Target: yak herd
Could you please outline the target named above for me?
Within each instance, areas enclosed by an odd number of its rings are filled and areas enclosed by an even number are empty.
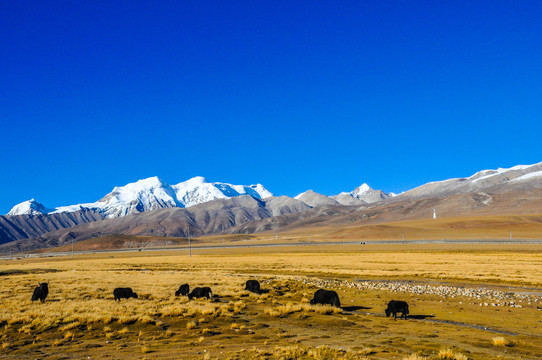
[[[319,289],[314,294],[313,299],[309,300],[311,305],[319,304],[324,305],[331,305],[336,307],[340,307],[340,302],[338,294],[332,290]],[[212,299],[212,290],[208,287],[196,287],[190,293],[190,288],[188,284],[182,284],[175,293],[175,296],[187,296],[191,300],[194,298],[203,298]],[[401,313],[400,318],[407,319],[409,312],[408,304],[404,301],[390,300],[385,311],[386,317],[393,315],[397,320],[397,314]],[[114,288],[113,295],[115,301],[120,301],[121,299],[138,298],[138,296],[130,287],[122,288]],[[48,294],[48,283],[39,283],[39,286],[35,287],[31,300],[33,301],[40,300],[43,304]],[[256,280],[247,280],[245,286],[245,290],[258,294],[268,292],[260,288],[260,283]]]

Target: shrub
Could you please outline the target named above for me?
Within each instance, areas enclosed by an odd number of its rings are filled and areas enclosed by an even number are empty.
[[[410,355],[406,356],[401,360],[424,360],[425,358],[417,354],[412,354]]]
[[[503,337],[495,337],[492,339],[494,347],[495,346],[511,346],[512,344],[512,343]]]
[[[438,355],[438,359],[441,360],[468,360],[468,359],[464,354],[458,353],[454,353],[452,349],[443,349],[439,351]]]
[[[186,326],[188,330],[196,328],[197,324],[195,323],[197,322],[191,321],[189,322],[188,322]]]

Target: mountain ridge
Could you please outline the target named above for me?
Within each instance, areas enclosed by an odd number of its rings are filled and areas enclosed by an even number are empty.
[[[83,203],[74,205],[62,206],[53,209],[49,209],[34,199],[15,205],[6,216],[60,213],[80,211],[85,209],[99,212],[106,218],[120,217],[139,212],[149,211],[161,208],[182,207],[188,207],[216,199],[248,194],[255,198],[263,198],[273,196],[262,184],[248,185],[236,185],[219,182],[207,182],[204,177],[198,176],[174,185],[170,185],[156,176],[144,179],[118,187],[114,187],[112,191],[94,203]]]
[[[148,235],[179,236],[181,223],[191,224],[199,235],[237,232],[244,233],[275,230],[284,227],[317,226],[342,226],[373,221],[391,221],[399,219],[414,219],[418,217],[432,217],[434,208],[439,216],[460,216],[471,213],[482,214],[513,214],[540,213],[542,206],[542,163],[495,170],[482,170],[468,177],[450,179],[428,183],[403,193],[383,199],[380,190],[373,190],[365,183],[351,192],[328,197],[310,190],[293,198],[286,196],[269,196],[263,199],[252,196],[252,191],[262,191],[263,186],[254,185],[248,189],[240,185],[236,188],[223,185],[223,189],[211,188],[207,191],[191,193],[185,189],[194,189],[193,183],[206,184],[205,178],[193,178],[183,191],[176,193],[163,188],[163,182],[157,178],[144,179],[150,183],[141,188],[154,190],[145,194],[148,198],[136,198],[148,207],[154,206],[151,200],[156,201],[154,211],[139,211],[137,202],[129,203],[124,216],[107,217],[105,212],[83,207],[67,212],[39,213],[43,206],[34,200],[25,205],[31,213],[26,215],[0,216],[0,243],[17,241],[33,248],[45,244],[52,246],[61,241],[101,236],[108,233],[116,234],[129,231],[131,235]],[[195,196],[201,194],[213,196],[212,191],[229,191],[223,197],[188,207],[166,206],[168,198],[171,204],[186,200],[200,201],[207,198]],[[103,203],[123,200],[124,187],[117,187],[103,199]],[[369,203],[355,197],[372,194],[377,201]],[[244,190],[251,195],[227,196],[237,194]],[[176,215],[165,220],[161,217],[168,213]],[[187,211],[176,212],[171,209],[183,209]],[[127,219],[115,222],[110,221],[123,218]],[[136,224],[145,224],[144,229]],[[135,191],[128,191],[129,196]]]

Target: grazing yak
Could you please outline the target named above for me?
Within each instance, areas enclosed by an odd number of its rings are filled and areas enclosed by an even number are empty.
[[[189,291],[190,292],[188,284],[182,284],[175,293],[175,296],[184,295],[182,296],[188,295]]]
[[[212,290],[208,287],[197,287],[192,290],[192,292],[188,294],[189,299],[191,300],[194,298],[202,298],[206,297],[211,300],[212,294]]]
[[[113,292],[114,297],[115,301],[119,301],[119,303],[121,299],[126,299],[133,298],[137,299],[138,297],[137,293],[133,292],[131,288],[115,288]]]
[[[48,294],[48,283],[39,283],[39,286],[35,287],[31,300],[35,301],[39,299],[42,303],[44,302]]]
[[[261,292],[260,287],[260,283],[256,280],[247,280],[246,283],[245,290],[255,293],[259,294]]]
[[[338,307],[340,307],[340,302],[338,294],[334,291],[332,290],[328,290],[320,289],[315,292],[313,299],[309,301],[311,305],[318,304],[326,305],[327,304]]]
[[[401,301],[391,300],[388,304],[387,308],[385,311],[387,317],[391,316],[392,314],[396,320],[397,316],[397,313],[400,312],[401,314],[400,318],[408,319],[407,318],[408,313],[409,315],[409,309],[408,305],[405,301]]]

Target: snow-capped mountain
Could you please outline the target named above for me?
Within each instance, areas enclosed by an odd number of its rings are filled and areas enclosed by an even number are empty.
[[[388,194],[380,190],[375,190],[365,183],[348,193],[343,193],[331,197],[340,203],[346,205],[356,205],[360,204],[353,199],[360,200],[363,202],[368,204],[384,200],[394,196],[394,194]]]
[[[242,195],[249,195],[255,198],[261,198],[261,199],[273,196],[273,194],[266,189],[260,184],[246,186],[244,185],[235,185],[217,182],[211,183],[206,182],[205,178],[201,177],[196,177],[172,186],[175,193],[176,199],[182,206],[187,207],[195,205],[213,200],[218,199]]]
[[[151,177],[120,187],[116,187],[108,194],[96,202],[58,207],[51,210],[33,199],[14,206],[7,215],[23,215],[52,214],[90,210],[106,218],[113,218],[161,208],[182,207],[189,207],[217,199],[223,199],[241,195],[249,195],[258,199],[267,198],[274,195],[260,184],[252,185],[236,185],[218,182],[208,182],[202,177],[196,177],[174,185],[169,185],[157,177]],[[487,192],[492,193],[503,192],[512,189],[542,188],[542,162],[534,165],[520,165],[509,168],[500,168],[496,170],[483,170],[465,178],[457,178],[428,183],[397,195],[373,189],[365,183],[352,191],[328,197],[310,190],[295,197],[310,206],[339,204],[363,206],[392,198],[397,199],[443,196],[454,194]]]
[[[46,213],[50,211],[50,209],[45,208],[45,206],[39,202],[34,199],[30,199],[32,200],[25,201],[13,207],[7,215],[9,216],[14,215],[18,215],[22,214],[33,215],[39,214]]]
[[[393,197],[395,194],[391,193],[387,194],[380,190],[375,190],[371,188],[365,183],[350,192],[343,192],[337,195],[328,196],[317,193],[312,190],[309,190],[296,196],[295,199],[300,200],[312,207],[323,205],[334,205],[363,206]]]
[[[157,177],[151,177],[120,187],[116,187],[108,194],[96,202],[59,207],[54,209],[48,209],[33,199],[22,203],[12,208],[8,215],[20,215],[54,213],[71,212],[88,209],[97,211],[107,218],[113,218],[125,216],[130,214],[162,208],[181,207],[189,207],[216,199],[220,199],[243,195],[249,195],[253,197],[262,199],[274,195],[260,184],[252,185],[235,185],[218,182],[208,182],[202,177],[196,177],[175,185],[169,185]]]
[[[499,168],[495,170],[486,170],[480,171],[466,178],[456,178],[428,183],[398,195],[397,198],[429,197],[463,193],[469,193],[490,191],[491,193],[510,190],[513,188],[517,189],[538,187],[542,187],[542,162],[531,165],[519,165],[508,168]]]

